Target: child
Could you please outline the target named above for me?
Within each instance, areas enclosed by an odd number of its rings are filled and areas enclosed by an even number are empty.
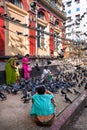
[[[16,83],[18,84],[19,79],[20,79],[19,66],[19,62],[16,62],[16,70],[15,68],[16,74]]]
[[[52,78],[50,70],[49,71],[48,66],[45,66],[43,70],[43,72],[41,76],[41,82],[43,82],[47,80],[51,80]]]

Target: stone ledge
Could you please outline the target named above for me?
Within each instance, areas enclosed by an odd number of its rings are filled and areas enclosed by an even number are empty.
[[[82,109],[85,105],[87,96],[87,91],[84,91],[74,102],[61,113],[59,117],[57,117],[57,121],[55,123],[51,128],[50,130],[65,130],[65,129],[68,125],[77,112]]]

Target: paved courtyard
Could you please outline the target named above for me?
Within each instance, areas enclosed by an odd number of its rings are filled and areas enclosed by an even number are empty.
[[[31,99],[29,103],[26,103],[24,104],[21,99],[22,95],[20,91],[19,91],[17,95],[7,94],[7,100],[3,101],[0,101],[0,130],[42,130],[46,129],[48,130],[51,128],[47,127],[48,128],[44,127],[40,127],[33,123],[31,119],[29,114],[31,107]],[[63,110],[70,105],[70,104],[65,101],[64,97],[61,93],[60,91],[61,91],[60,89],[59,92],[58,92],[54,94],[55,98],[56,106],[56,115],[55,122],[56,120],[57,119],[59,114],[62,113]],[[79,96],[73,93],[75,92],[71,93],[73,94],[67,93],[67,94],[69,98],[73,101]],[[84,88],[80,88],[80,89],[77,90],[82,93],[84,90]]]

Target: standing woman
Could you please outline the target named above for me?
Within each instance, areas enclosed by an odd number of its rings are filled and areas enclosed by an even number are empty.
[[[16,65],[16,61],[18,58],[18,56],[16,55],[12,57],[6,62],[6,67],[5,65],[6,69],[6,84],[9,85],[15,83],[16,83],[16,70],[15,72]]]
[[[28,66],[30,62],[29,61],[29,54],[27,54],[23,57],[22,61],[23,71],[24,75],[24,79],[30,79],[30,72],[28,71],[28,67],[30,66]]]

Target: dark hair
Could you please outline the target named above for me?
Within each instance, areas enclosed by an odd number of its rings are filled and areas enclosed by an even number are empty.
[[[16,62],[16,65],[19,65],[19,62]]]
[[[41,95],[45,93],[45,87],[43,86],[41,86],[37,88],[37,93]]]
[[[46,69],[49,67],[47,66],[43,67]]]
[[[14,55],[13,57],[17,57],[18,59],[18,55]]]
[[[28,57],[29,57],[29,54],[24,55]]]

